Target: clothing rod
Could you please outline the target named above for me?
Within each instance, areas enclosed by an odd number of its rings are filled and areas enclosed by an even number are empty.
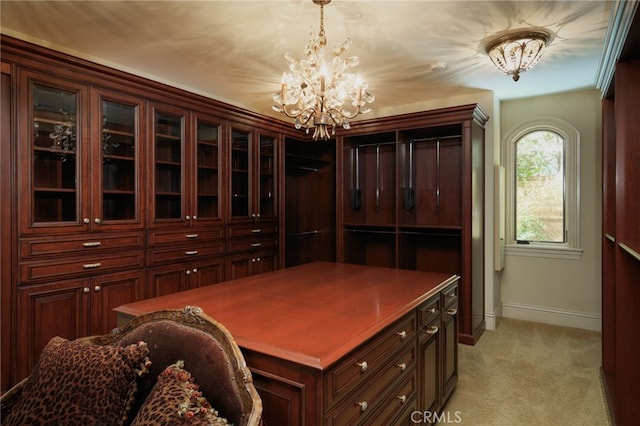
[[[373,230],[353,229],[346,228],[345,230],[351,232],[358,233],[362,233],[381,234],[395,234],[395,231],[385,231]]]
[[[363,148],[370,147],[378,147],[386,145],[394,145],[398,143],[395,141],[391,141],[389,142],[369,143],[364,143],[355,145],[352,147],[356,148],[365,147]]]
[[[307,171],[318,172],[318,170],[319,169],[310,167],[293,165],[287,165],[288,168],[291,168],[299,170]]]
[[[309,235],[313,235],[318,234],[318,231],[316,230],[312,230],[314,231],[307,231],[289,234],[286,236],[290,237],[303,236]]]
[[[410,139],[410,142],[423,142],[434,141],[450,139],[455,139],[460,138],[463,136],[461,135],[450,135],[448,136],[434,137],[426,138],[422,138]]]

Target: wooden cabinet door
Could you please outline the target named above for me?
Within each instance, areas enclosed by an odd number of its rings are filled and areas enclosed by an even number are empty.
[[[255,259],[253,253],[244,253],[231,256],[227,256],[225,263],[225,268],[226,280],[231,280],[246,277],[253,275],[253,264],[255,263]]]
[[[189,138],[188,117],[190,112],[168,105],[151,104],[151,144],[149,148],[150,168],[150,186],[149,190],[152,195],[150,206],[150,226],[183,226],[190,221],[192,212],[188,211],[186,203],[187,189],[185,180],[187,159],[186,144]]]
[[[199,261],[192,270],[190,285],[190,288],[196,288],[219,283],[224,281],[224,261],[222,257],[216,257]]]
[[[94,335],[109,334],[117,325],[117,318],[114,308],[129,303],[143,299],[145,275],[143,270],[131,271],[101,275],[92,278],[90,291],[91,297],[91,327],[90,334]]]
[[[18,287],[18,308],[19,316],[17,322],[17,355],[14,359],[16,366],[16,380],[20,380],[28,375],[38,359],[41,352],[51,338],[57,336],[72,340],[89,334],[90,328],[89,316],[90,302],[90,279],[77,279],[51,284],[23,287]]]
[[[140,229],[144,227],[145,221],[143,215],[146,189],[139,176],[145,176],[144,155],[145,126],[143,126],[145,114],[144,103],[141,99],[105,90],[91,87],[91,94],[91,155],[89,172],[91,189],[91,212],[89,218],[90,224],[93,230]]]
[[[149,268],[148,273],[149,292],[148,297],[156,297],[183,291],[189,289],[190,275],[193,273],[189,263],[179,263]]]
[[[443,376],[442,381],[443,385],[442,396],[442,404],[446,402],[451,394],[458,380],[458,314],[457,305],[447,308],[442,315],[442,368]]]
[[[278,137],[274,134],[260,133],[258,136],[258,146],[256,147],[258,151],[255,156],[256,162],[257,163],[255,167],[258,171],[255,184],[255,210],[256,218],[273,218],[277,217],[277,200],[276,196],[277,186],[276,182],[277,174],[277,165],[276,161],[277,145]]]
[[[90,221],[89,182],[87,178],[89,153],[88,116],[88,90],[87,86],[29,71],[19,71],[19,78],[17,139],[19,164],[17,170],[20,230],[21,234],[64,233],[89,230]]]
[[[421,331],[418,342],[418,367],[420,372],[418,376],[422,379],[419,385],[418,400],[418,411],[428,411],[434,413],[438,411],[440,407],[440,385],[441,375],[439,367],[441,354],[440,341],[440,318],[427,326]]]
[[[195,140],[187,145],[190,160],[188,162],[187,189],[189,194],[187,208],[192,224],[198,223],[202,225],[208,222],[221,221],[223,200],[223,156],[221,138],[223,134],[221,120],[198,113],[193,113]]]

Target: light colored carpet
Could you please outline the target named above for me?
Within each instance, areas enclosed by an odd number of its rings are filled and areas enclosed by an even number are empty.
[[[610,425],[599,370],[601,363],[601,333],[510,319],[502,319],[495,331],[486,331],[475,346],[459,345],[459,379],[456,389],[444,408],[445,420],[453,421],[458,420],[458,424],[477,426],[517,426],[540,425],[577,426],[605,426]]]

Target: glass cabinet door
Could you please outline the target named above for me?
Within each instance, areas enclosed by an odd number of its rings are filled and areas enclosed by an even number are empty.
[[[232,218],[245,217],[250,217],[250,211],[249,194],[250,188],[250,155],[249,150],[250,146],[250,132],[236,129],[232,129],[231,160],[231,214]]]
[[[184,124],[185,116],[156,110],[154,114],[154,145],[153,149],[154,155],[154,209],[155,221],[163,221],[176,219],[181,220],[184,202],[182,187],[183,183],[184,133]]]
[[[31,182],[30,187],[25,193],[21,191],[23,231],[28,232],[28,228],[37,227],[77,226],[86,227],[83,222],[84,208],[81,179],[82,179],[81,138],[80,103],[87,90],[82,87],[67,87],[33,81],[29,79],[29,99],[27,99],[27,120],[20,127],[30,133],[31,143],[19,147],[28,151],[20,155],[20,159],[28,161],[20,166],[20,173],[30,173],[32,178],[20,180],[24,182]]]
[[[196,220],[217,219],[220,217],[219,205],[220,181],[221,176],[219,167],[220,163],[219,141],[220,129],[220,125],[210,123],[197,118],[196,141],[196,180],[195,197],[196,207],[192,209],[197,212]]]
[[[141,105],[134,100],[130,102],[110,99],[104,96],[99,96],[99,113],[97,117],[100,121],[99,134],[95,135],[95,152],[93,156],[98,162],[94,170],[101,170],[101,189],[97,202],[98,207],[94,223],[107,225],[114,222],[140,222],[139,212],[140,196],[137,182],[139,158],[141,150],[139,138],[139,121]]]
[[[276,137],[267,135],[260,135],[259,140],[259,183],[259,213],[261,218],[275,217],[276,206],[275,197],[275,159]]]

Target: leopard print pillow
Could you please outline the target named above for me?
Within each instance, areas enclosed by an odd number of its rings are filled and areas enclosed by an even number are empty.
[[[184,369],[184,362],[180,360],[176,363],[169,366],[159,375],[156,383],[144,402],[130,426],[182,425],[192,425],[226,426],[231,424],[224,418],[220,417],[218,413],[209,403],[199,390],[199,386],[195,384],[192,375]]]
[[[92,425],[120,425],[124,423],[137,389],[136,378],[140,375],[147,373],[150,366],[147,344],[143,342],[125,347],[117,346],[102,346],[79,343],[55,336],[46,345],[34,370],[27,382],[19,400],[2,422],[5,426],[30,424],[51,425],[75,424]]]

